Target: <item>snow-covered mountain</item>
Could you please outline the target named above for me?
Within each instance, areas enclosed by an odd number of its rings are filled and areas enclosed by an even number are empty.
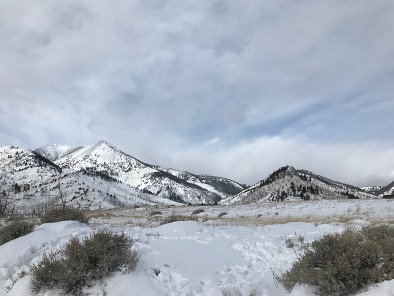
[[[225,178],[203,175],[196,175],[186,172],[169,169],[164,169],[157,166],[147,164],[123,152],[105,141],[101,141],[91,146],[74,148],[60,145],[48,145],[34,151],[13,147],[0,147],[0,183],[1,187],[0,206],[0,212],[3,207],[2,202],[7,199],[7,211],[16,210],[24,212],[41,211],[48,207],[62,203],[78,207],[91,209],[108,208],[138,204],[180,204],[212,204],[241,191],[247,187]]]
[[[236,182],[223,178],[210,176],[200,176],[185,172],[178,171],[171,169],[164,169],[157,166],[149,165],[123,152],[105,141],[101,141],[93,145],[76,150],[57,160],[55,163],[65,170],[80,171],[82,170],[99,172],[108,176],[130,187],[135,188],[143,192],[182,203],[200,204],[212,204],[226,197],[230,194],[234,194],[239,192],[245,188]]]
[[[277,170],[265,179],[258,182],[240,193],[221,201],[220,204],[227,204],[244,203],[262,201],[280,201],[291,199],[302,199],[306,200],[313,199],[359,198],[364,199],[377,197],[364,191],[357,187],[332,180],[305,170],[297,170],[291,166],[286,166]]]
[[[206,175],[198,175],[183,171],[163,168],[145,163],[135,158],[104,141],[101,141],[91,146],[74,148],[60,145],[48,145],[34,151],[10,146],[0,147],[0,213],[6,208],[8,212],[15,210],[22,212],[42,211],[51,206],[64,203],[73,206],[89,209],[109,208],[139,204],[213,204],[219,202],[223,204],[244,203],[256,201],[265,201],[298,199],[371,198],[376,197],[356,187],[331,180],[308,171],[296,169],[290,166],[282,167],[263,180],[250,187],[225,178]],[[388,194],[393,193],[393,185],[382,188]]]

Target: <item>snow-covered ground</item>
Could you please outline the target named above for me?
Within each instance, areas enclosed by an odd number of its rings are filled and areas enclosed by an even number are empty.
[[[91,220],[88,225],[70,221],[39,225],[32,233],[0,246],[0,295],[31,295],[28,288],[29,283],[28,264],[38,262],[45,252],[61,249],[71,236],[85,236],[98,227],[111,227],[116,231],[124,231],[136,240],[134,247],[140,254],[140,260],[135,271],[127,274],[116,273],[107,279],[104,285],[98,283],[86,291],[92,295],[103,295],[104,289],[107,295],[203,296],[220,295],[223,288],[238,288],[244,293],[256,286],[261,295],[289,295],[281,288],[276,285],[272,274],[287,270],[302,252],[299,248],[287,248],[285,242],[286,238],[301,235],[309,242],[327,233],[342,231],[346,226],[382,222],[393,223],[392,213],[394,208],[394,201],[379,200],[369,201],[356,201],[348,201],[294,202],[256,205],[203,207],[204,212],[192,216],[200,222],[190,221],[176,222],[157,226],[158,217],[164,218],[174,213],[186,216],[199,207],[147,207],[98,213]],[[394,296],[394,280],[376,285],[358,296],[375,295]],[[311,287],[296,287],[290,295],[314,295]],[[52,290],[42,294],[48,296],[59,295],[59,291]],[[153,211],[160,211],[156,216],[151,216]],[[220,213],[227,213],[219,218]],[[338,220],[329,218],[335,216]]]

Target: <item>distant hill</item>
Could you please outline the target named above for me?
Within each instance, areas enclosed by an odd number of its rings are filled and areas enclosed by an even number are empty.
[[[297,200],[322,199],[339,199],[358,198],[362,199],[373,198],[377,197],[368,193],[357,187],[332,180],[306,170],[297,170],[291,166],[284,166],[275,171],[265,179],[260,181],[243,191],[233,196],[221,201],[221,204],[228,204],[253,202],[274,201]]]

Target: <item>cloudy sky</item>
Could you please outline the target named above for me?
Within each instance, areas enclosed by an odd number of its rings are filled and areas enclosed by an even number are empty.
[[[18,0],[0,0],[0,146],[13,145],[33,149],[50,143],[84,146],[104,139],[128,153],[146,162],[193,172],[220,175],[250,184],[264,178],[275,169],[287,164],[355,185],[385,185],[394,180],[394,2],[390,0],[366,1],[240,0],[129,0],[103,1],[69,0],[63,1],[37,0],[33,2]]]

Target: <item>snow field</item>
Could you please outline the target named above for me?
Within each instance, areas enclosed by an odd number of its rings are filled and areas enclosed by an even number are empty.
[[[117,232],[124,232],[136,240],[133,248],[139,251],[140,260],[135,271],[127,274],[115,273],[101,283],[96,283],[85,291],[91,295],[106,295],[187,296],[220,296],[223,288],[237,288],[244,293],[256,286],[261,296],[276,295],[289,295],[283,288],[276,286],[273,273],[279,274],[287,270],[303,251],[297,240],[298,235],[304,237],[306,244],[327,233],[339,232],[348,226],[359,226],[379,220],[390,222],[394,203],[382,200],[352,201],[291,202],[287,203],[218,207],[144,207],[111,211],[106,211],[107,216],[92,218],[89,226],[71,221],[47,224],[36,227],[32,233],[0,246],[0,295],[31,295],[28,288],[30,275],[20,276],[29,272],[29,264],[38,262],[45,252],[60,250],[68,241],[71,236],[85,236],[99,227],[110,227]],[[162,216],[167,216],[174,212],[188,216],[197,208],[205,209],[196,218],[202,222],[190,221],[176,222],[158,226],[149,219],[152,210],[159,210]],[[358,295],[367,296],[394,296],[394,280],[382,283]],[[298,222],[274,224],[243,224],[245,219],[251,222],[261,219],[274,219],[279,216],[292,215]],[[290,295],[297,296],[314,295],[312,287],[296,286]],[[345,223],[332,222],[327,218],[334,215],[355,217]],[[219,223],[218,215],[224,211],[230,222]],[[286,247],[286,238],[294,239],[295,248]],[[39,295],[51,296],[59,295],[59,291],[53,290]],[[301,222],[311,215],[320,219],[313,222]],[[145,219],[143,223],[132,221],[132,215]],[[139,223],[145,227],[134,226]]]

